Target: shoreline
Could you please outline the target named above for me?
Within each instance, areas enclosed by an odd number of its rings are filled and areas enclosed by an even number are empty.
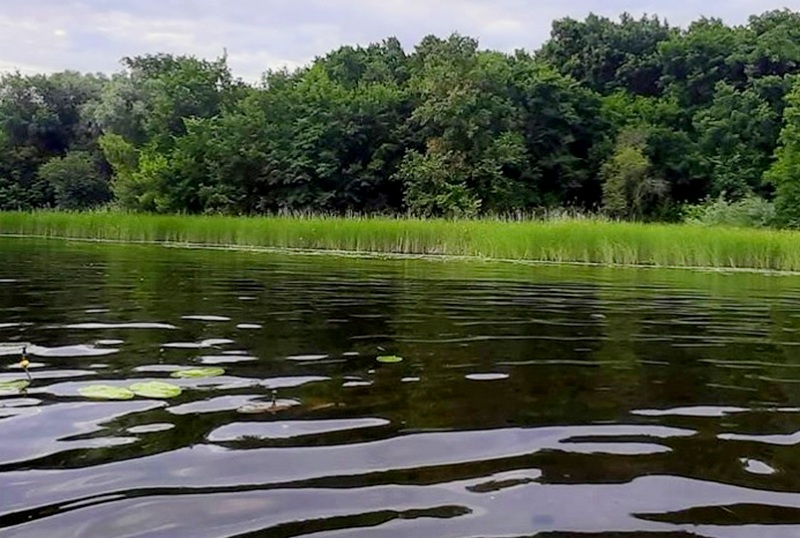
[[[560,265],[787,274],[800,274],[800,233],[765,229],[719,228],[674,224],[645,224],[581,219],[548,221],[459,220],[429,220],[379,217],[245,217],[87,213],[34,212],[30,213],[0,213],[0,237],[59,240],[119,244],[157,245],[172,248],[205,249],[374,258],[486,261],[536,265]]]

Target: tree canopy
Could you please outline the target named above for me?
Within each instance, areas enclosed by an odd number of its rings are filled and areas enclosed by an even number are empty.
[[[591,15],[582,21],[567,18],[554,22],[550,39],[537,51],[510,54],[482,49],[475,39],[457,34],[444,38],[429,36],[407,51],[395,37],[364,47],[344,46],[295,71],[268,71],[259,85],[246,84],[232,76],[225,57],[211,60],[165,54],[122,59],[122,71],[109,76],[67,72],[45,75],[6,74],[0,78],[0,209],[83,209],[109,203],[129,211],[250,214],[284,211],[411,213],[423,216],[468,216],[524,212],[551,207],[578,207],[630,219],[670,219],[685,205],[712,199],[774,198],[785,225],[800,225],[794,182],[800,182],[794,161],[800,141],[797,123],[800,70],[800,13],[786,9],[753,16],[746,25],[729,26],[716,19],[700,19],[682,30],[655,16],[635,18],[625,13],[617,20]]]

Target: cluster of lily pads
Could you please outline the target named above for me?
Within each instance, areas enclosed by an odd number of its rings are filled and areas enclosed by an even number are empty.
[[[106,385],[91,385],[78,389],[79,394],[87,398],[99,400],[130,400],[137,396],[152,399],[168,399],[177,397],[183,392],[180,386],[161,381],[135,383],[126,388]],[[226,372],[221,368],[198,368],[196,369],[180,370],[172,373],[170,377],[182,379],[196,379],[222,376]]]
[[[152,399],[166,399],[178,397],[182,392],[181,387],[170,383],[158,381],[134,383],[128,387],[122,387],[107,385],[91,385],[78,389],[79,394],[89,399],[104,400],[130,400],[137,396]],[[200,368],[177,370],[171,374],[171,378],[184,379],[198,379],[222,376],[226,370],[216,367]],[[0,382],[0,392],[21,391],[27,388],[31,383],[27,380],[13,380],[5,382]],[[377,356],[376,361],[383,364],[395,364],[403,362],[404,358],[394,355]]]

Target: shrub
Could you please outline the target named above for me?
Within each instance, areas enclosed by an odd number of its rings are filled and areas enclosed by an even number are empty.
[[[50,184],[54,190],[56,202],[59,208],[73,210],[88,209],[105,203],[110,200],[110,193],[108,183],[99,170],[93,158],[89,153],[80,151],[68,152],[64,157],[57,157],[50,160],[39,168],[38,175],[40,179]]]
[[[684,207],[684,220],[688,223],[712,226],[749,227],[768,227],[776,224],[776,209],[774,204],[756,195],[749,195],[735,202],[727,201],[722,194],[717,200],[710,200],[703,204]]]

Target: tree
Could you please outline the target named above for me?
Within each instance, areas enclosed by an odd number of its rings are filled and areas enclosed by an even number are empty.
[[[38,168],[53,158],[62,156],[72,149],[97,153],[96,143],[97,129],[85,113],[85,109],[98,98],[105,78],[71,72],[64,72],[50,75],[23,76],[19,73],[0,76],[0,149],[0,209],[28,209],[51,206],[55,203],[52,186],[38,177]]]
[[[659,81],[663,72],[657,49],[660,44],[670,39],[677,32],[657,17],[643,17],[637,20],[625,12],[618,22],[592,14],[582,22],[569,18],[554,21],[550,39],[539,52],[539,57],[566,75],[586,84],[591,89],[602,94],[608,94],[621,90],[637,95],[658,95],[660,91]]]
[[[763,175],[769,166],[772,157],[771,152],[776,145],[780,129],[779,119],[769,104],[750,88],[740,91],[725,82],[719,82],[714,99],[709,107],[701,110],[695,115],[694,125],[698,135],[699,148],[707,164],[711,181],[711,197],[717,198],[723,195],[731,200],[738,200],[761,189]]]
[[[743,87],[747,80],[746,73],[746,59],[748,33],[744,28],[728,27],[719,19],[703,18],[692,23],[686,31],[673,35],[671,39],[659,44],[659,55],[664,74],[660,82],[661,87],[676,96],[682,106],[689,108],[706,105],[712,100],[718,82],[725,81],[737,88]]]
[[[750,40],[751,50],[748,56],[748,75],[753,78],[758,78],[771,75],[781,77],[792,74],[797,73],[800,68],[800,13],[785,9],[770,11],[758,16],[750,17],[748,28],[751,34]]]
[[[779,223],[784,226],[796,228],[800,227],[800,77],[795,82],[792,90],[787,97],[787,106],[784,113],[784,125],[781,132],[779,146],[776,152],[775,161],[765,175],[765,180],[775,186],[776,217]]]
[[[752,17],[745,26],[728,26],[716,19],[700,19],[681,31],[655,16],[608,18],[591,15],[581,21],[566,19],[554,22],[551,39],[538,51],[507,53],[481,49],[476,39],[456,34],[443,38],[428,35],[408,54],[395,37],[366,46],[342,46],[299,69],[268,72],[257,86],[235,80],[224,57],[211,60],[166,53],[122,59],[123,70],[109,77],[68,72],[34,76],[0,75],[0,210],[88,206],[109,195],[91,189],[109,187],[117,206],[131,211],[247,214],[287,211],[401,213],[409,210],[424,215],[502,214],[565,206],[607,210],[620,218],[667,218],[679,204],[695,204],[723,194],[731,201],[747,195],[769,199],[779,183],[787,200],[786,182],[760,180],[776,159],[781,118],[790,119],[787,95],[800,71],[800,13],[782,9]],[[783,137],[780,155],[791,155],[790,142]]]
[[[612,217],[638,220],[650,215],[666,200],[668,193],[668,185],[654,175],[651,163],[645,152],[647,133],[640,129],[629,129],[619,135],[613,155],[604,164],[601,171],[603,182],[603,208]]]
[[[68,152],[64,157],[55,157],[40,167],[38,174],[40,179],[50,184],[54,190],[57,207],[69,210],[83,210],[107,203],[111,199],[107,181],[99,169],[98,165],[89,153],[81,151]]]
[[[397,174],[406,187],[406,203],[412,214],[424,217],[475,217],[480,209],[481,202],[466,183],[471,171],[462,154],[451,150],[447,150],[432,141],[429,149],[424,155],[414,150],[407,153]]]

